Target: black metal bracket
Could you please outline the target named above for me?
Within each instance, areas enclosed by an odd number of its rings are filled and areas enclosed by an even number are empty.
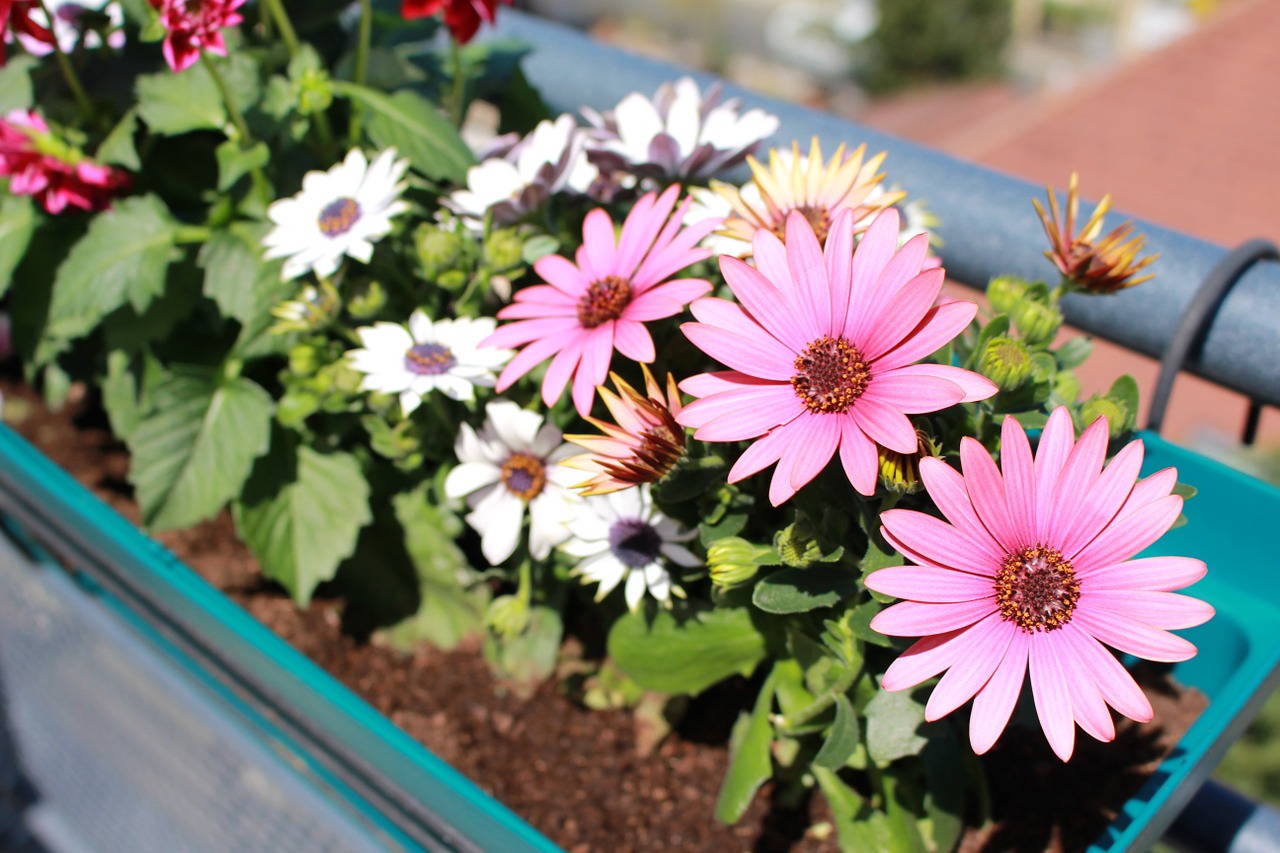
[[[1227,253],[1210,271],[1188,305],[1162,357],[1159,376],[1148,410],[1147,428],[1158,433],[1162,427],[1175,379],[1192,353],[1202,346],[1209,326],[1231,288],[1257,260],[1280,260],[1280,251],[1274,242],[1253,238]],[[1252,444],[1256,433],[1261,406],[1255,399],[1250,399],[1250,407],[1242,438],[1243,444]]]

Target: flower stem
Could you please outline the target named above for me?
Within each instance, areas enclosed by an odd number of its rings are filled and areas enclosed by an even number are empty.
[[[281,0],[266,0],[266,5],[270,7],[270,12],[277,28],[280,30],[281,37],[291,58],[297,55],[301,45]]]
[[[372,0],[360,0],[360,15],[355,58],[354,81],[357,86],[364,86],[366,81],[372,26]],[[359,103],[351,102],[352,111],[348,129],[348,142],[351,147],[357,146],[360,137],[362,118],[362,109]]]
[[[91,123],[94,118],[94,109],[81,83],[69,58],[63,51],[55,35],[52,41],[52,48],[64,79],[86,121]],[[39,8],[44,12],[52,33],[54,24],[54,16],[49,10],[44,0],[37,0]]]
[[[466,82],[461,55],[461,47],[456,40],[450,39],[450,66],[453,76],[453,85],[448,100],[449,111],[456,127],[461,128],[465,117],[464,103],[466,88]]]
[[[829,688],[812,703],[791,714],[775,716],[774,723],[780,732],[786,734],[810,722],[823,713],[833,705],[837,696],[845,694],[853,685],[861,673],[860,669],[848,668]]]
[[[200,59],[217,87],[229,117],[236,130],[239,137],[238,141],[242,149],[250,147],[252,140],[250,131],[241,112],[234,102],[225,80],[215,64],[205,52],[201,51]]]

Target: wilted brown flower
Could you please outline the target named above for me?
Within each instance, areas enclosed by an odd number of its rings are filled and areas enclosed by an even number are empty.
[[[642,363],[646,393],[642,395],[615,373],[610,374],[617,394],[600,385],[598,392],[618,424],[611,424],[589,417],[585,418],[605,435],[566,435],[565,439],[585,448],[591,452],[563,460],[562,465],[594,474],[591,478],[576,486],[586,496],[608,493],[660,480],[683,456],[686,438],[685,429],[674,420],[681,408],[680,396],[674,379],[669,373],[666,393]]]
[[[1132,236],[1133,224],[1127,221],[1099,240],[1104,217],[1110,206],[1110,195],[1104,196],[1078,235],[1073,233],[1078,216],[1077,173],[1072,173],[1068,188],[1065,222],[1061,217],[1055,193],[1047,186],[1050,210],[1048,215],[1037,199],[1032,200],[1052,245],[1045,253],[1071,284],[1080,290],[1101,294],[1112,293],[1141,283],[1153,277],[1150,273],[1134,277],[1158,256],[1137,257],[1145,245],[1145,236]]]

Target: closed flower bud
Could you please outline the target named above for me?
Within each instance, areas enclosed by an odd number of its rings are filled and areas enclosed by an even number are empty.
[[[1037,300],[1025,299],[1014,309],[1013,322],[1023,339],[1029,346],[1037,346],[1051,342],[1064,320],[1058,307]]]
[[[502,228],[492,232],[486,240],[483,249],[484,262],[494,271],[499,272],[511,270],[523,263],[524,241],[516,230],[512,228]]]
[[[369,320],[380,314],[386,305],[387,297],[386,291],[377,281],[368,283],[348,301],[347,308],[350,314],[358,320]]]
[[[1081,389],[1081,383],[1077,376],[1071,371],[1061,371],[1055,375],[1053,386],[1053,394],[1061,401],[1068,404],[1074,403],[1078,399]]]
[[[757,573],[760,565],[757,561],[770,554],[770,549],[752,543],[738,537],[727,537],[710,544],[707,553],[707,563],[712,583],[717,587],[726,588],[738,585],[751,580]]]
[[[927,432],[917,427],[918,448],[914,453],[904,454],[881,447],[879,456],[881,485],[888,490],[900,494],[912,494],[920,488],[919,464],[922,458],[939,456],[940,447]]]
[[[998,276],[989,282],[986,293],[989,302],[994,311],[1001,313],[1009,313],[1022,298],[1028,286],[1026,281],[1015,276]]]
[[[296,376],[305,377],[313,375],[320,368],[322,359],[318,350],[313,344],[307,343],[295,345],[289,352],[289,371]]]
[[[1081,419],[1085,427],[1101,417],[1106,417],[1108,421],[1110,438],[1114,440],[1119,438],[1133,427],[1135,419],[1126,409],[1115,401],[1105,397],[1097,397],[1085,403],[1081,411]]]
[[[1026,381],[1031,371],[1031,359],[1027,347],[1022,341],[1004,337],[998,337],[989,341],[982,352],[980,360],[980,371],[1004,391],[1014,390]]]
[[[446,230],[434,225],[423,224],[415,232],[415,247],[424,277],[430,280],[436,280],[445,272],[456,269],[465,259],[465,238],[450,230]]]

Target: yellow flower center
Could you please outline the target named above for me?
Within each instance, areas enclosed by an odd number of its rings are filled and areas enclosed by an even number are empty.
[[[797,372],[790,381],[797,395],[811,412],[823,414],[837,414],[846,412],[864,392],[871,378],[869,366],[855,346],[842,337],[837,339],[825,336],[811,342],[793,363]]]
[[[359,219],[361,211],[359,205],[352,197],[342,197],[328,204],[320,213],[318,224],[321,232],[327,237],[335,237],[345,233],[351,229]]]
[[[628,281],[618,276],[609,276],[591,284],[585,294],[580,298],[577,308],[577,316],[582,326],[587,329],[592,329],[608,321],[617,320],[631,300],[632,294]]]
[[[831,224],[831,215],[828,207],[820,206],[800,205],[779,215],[771,231],[780,239],[785,242],[786,236],[786,223],[789,213],[794,211],[801,213],[812,228],[820,246],[825,244]]]
[[[1050,631],[1061,627],[1069,622],[1079,598],[1080,587],[1071,564],[1058,550],[1037,544],[1007,555],[995,578],[995,589],[1001,615],[1005,620],[1014,622],[1026,632]]]

